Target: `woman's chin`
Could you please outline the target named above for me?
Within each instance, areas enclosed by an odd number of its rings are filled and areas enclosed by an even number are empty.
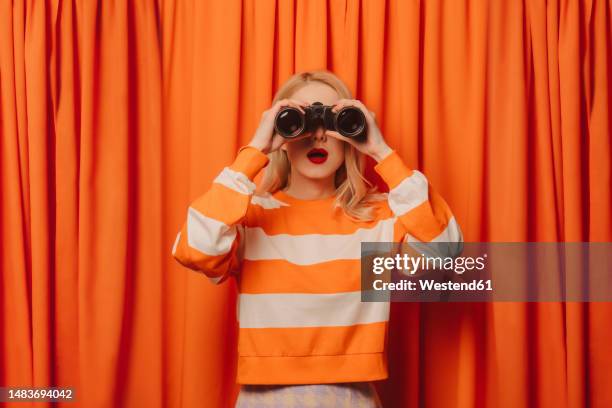
[[[325,179],[335,174],[335,170],[327,166],[319,165],[312,165],[305,169],[300,169],[300,173],[305,177],[311,179]]]

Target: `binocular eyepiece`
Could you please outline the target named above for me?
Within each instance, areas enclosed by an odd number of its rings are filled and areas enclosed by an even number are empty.
[[[337,112],[332,111],[333,106],[324,105],[320,102],[316,102],[304,108],[305,114],[293,107],[285,107],[279,110],[275,118],[275,131],[283,137],[291,139],[297,137],[305,132],[313,131],[319,126],[323,126],[326,130],[336,131],[345,137],[356,138],[363,138],[367,132],[366,119],[364,114],[359,108],[351,106],[344,107]]]

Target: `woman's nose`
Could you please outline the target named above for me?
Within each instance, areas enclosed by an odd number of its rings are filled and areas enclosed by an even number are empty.
[[[313,136],[315,140],[325,141],[326,139],[326,130],[324,127],[320,126],[318,127],[317,127],[313,133]]]

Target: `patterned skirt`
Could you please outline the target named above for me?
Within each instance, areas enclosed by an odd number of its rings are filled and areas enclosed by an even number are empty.
[[[350,383],[315,384],[297,385],[242,385],[234,408],[341,408],[345,407],[356,408],[382,408],[382,404],[374,386],[372,382],[354,382]]]

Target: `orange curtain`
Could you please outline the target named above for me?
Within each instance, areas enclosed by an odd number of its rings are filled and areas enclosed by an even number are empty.
[[[450,204],[469,241],[612,241],[611,145],[612,81],[612,9],[610,0],[441,1],[367,0],[226,0],[220,1],[0,0],[0,265],[0,386],[71,386],[82,407],[230,407],[235,397],[236,283],[216,286],[172,260],[171,248],[189,202],[205,191],[223,166],[231,162],[240,146],[248,142],[278,86],[294,72],[319,68],[334,70],[375,114],[386,139],[412,167],[422,169]],[[612,307],[608,303],[578,304],[417,304],[393,303],[389,347],[390,380],[377,383],[386,407],[612,407]]]

